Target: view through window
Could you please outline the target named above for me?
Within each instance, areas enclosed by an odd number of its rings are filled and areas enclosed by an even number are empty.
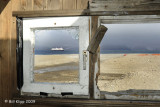
[[[79,32],[78,27],[69,27],[65,28],[61,28],[45,29],[39,29],[35,30],[35,46],[34,51],[35,49],[34,62],[34,82],[45,82],[64,83],[78,83],[79,77]]]
[[[158,23],[150,23],[146,24],[104,24],[108,29],[108,30],[104,37],[100,46],[100,54],[101,52],[100,59],[101,63],[100,64],[100,75],[98,78],[98,86],[100,89],[100,91],[113,92],[124,91],[132,89],[137,90],[160,90],[160,82],[159,84],[160,78],[160,24]]]

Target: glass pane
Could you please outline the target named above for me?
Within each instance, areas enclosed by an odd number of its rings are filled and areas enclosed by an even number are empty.
[[[79,71],[79,31],[77,27],[70,27],[66,28],[62,28],[44,29],[39,29],[35,30],[35,46],[34,65],[34,82],[45,82],[64,83],[78,83]]]
[[[108,27],[108,30],[100,46],[101,46],[101,53],[100,57],[101,61],[100,66],[100,75],[98,78],[98,85],[101,91],[113,92],[117,92],[119,91],[124,92],[124,91],[132,89],[137,90],[160,90],[160,57],[160,24],[156,23],[154,24],[105,24],[106,27]]]

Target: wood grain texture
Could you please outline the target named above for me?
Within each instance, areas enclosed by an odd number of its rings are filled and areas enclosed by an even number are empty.
[[[2,22],[2,26],[3,26],[2,28],[1,39],[0,43],[1,41],[1,73],[2,81],[1,79],[2,91],[3,103],[2,107],[9,107],[12,105],[8,103],[5,104],[4,101],[6,99],[11,99],[12,95],[11,78],[11,71],[10,62],[11,64],[10,60],[11,56],[10,55],[11,49],[10,51],[11,40],[10,42],[11,34],[11,28],[12,12],[12,6],[11,1],[9,2],[8,3],[5,8],[1,14]]]
[[[62,10],[62,0],[47,0],[47,10]]]
[[[93,11],[144,11],[151,10],[149,11],[154,10],[160,10],[160,1],[158,0],[95,0],[91,2],[90,5],[90,10]]]
[[[27,0],[20,0],[20,4],[21,8],[20,10],[22,11],[26,10],[27,6]]]
[[[77,7],[77,0],[63,0],[63,8],[62,6],[63,10],[75,10]]]
[[[33,0],[27,0],[27,2],[26,11],[31,10],[33,10]]]
[[[90,1],[86,0],[77,0],[77,9],[87,9],[88,7],[88,2]]]
[[[2,74],[1,76],[2,70],[1,62],[2,58],[1,60],[2,56],[1,58],[2,54],[1,56],[2,43],[2,22],[1,13],[0,16],[0,88],[1,86],[0,91],[0,107],[2,107],[3,98],[1,97],[3,97],[2,94],[2,87],[3,89],[1,82],[2,84]]]
[[[33,0],[33,10],[45,10],[43,9],[47,7],[45,7],[46,5],[46,0]]]
[[[63,99],[49,98],[27,97],[22,97],[20,98],[15,98],[13,99],[22,100],[28,100],[26,99],[30,100],[31,99],[36,101],[36,103],[31,105],[32,104],[15,104],[16,107],[78,107],[76,106],[81,107],[114,107],[112,106],[119,107],[136,107],[134,106],[143,107],[147,107],[145,106],[149,107],[151,106],[155,107],[159,107],[160,106],[160,102],[152,101],[134,101],[118,100],[96,100],[80,99]]]
[[[12,0],[12,11],[16,11],[21,10],[21,0]],[[29,1],[30,0],[28,0],[28,1]]]
[[[47,0],[47,10],[62,10],[62,0]]]
[[[47,17],[54,16],[52,17],[57,16],[87,16],[88,14],[89,13],[83,10],[54,10],[56,11],[52,10],[44,10],[42,11],[13,11],[13,16],[24,17],[42,17],[49,16]]]
[[[94,99],[94,80],[95,82],[94,77],[95,72],[94,74],[95,70],[95,59],[96,59],[94,55],[90,53],[90,57],[89,70],[89,88],[90,98],[93,99]],[[91,36],[90,40],[91,40],[95,33],[98,27],[98,16],[92,16],[91,19]]]
[[[107,28],[105,26],[101,25],[96,31],[96,32],[92,38],[90,42],[87,50],[92,53],[95,54],[96,53],[98,48],[100,44],[102,39],[103,39],[104,35],[107,30]]]
[[[12,31],[11,40],[11,54],[10,52],[11,56],[11,60],[10,58],[11,67],[10,65],[11,69],[11,76],[12,78],[11,79],[12,95],[16,94],[17,92],[18,94],[17,85],[17,78],[16,80],[17,76],[17,71],[16,66],[17,68],[16,55],[16,49],[17,45],[16,47],[17,43],[16,45],[17,35],[16,21],[16,17],[12,17],[12,22],[11,26],[12,24],[11,33]]]
[[[11,3],[16,4],[14,5],[18,7],[17,8],[22,11],[26,11],[33,10],[33,0],[15,0],[17,1],[12,0],[14,1]],[[19,6],[19,4],[20,4],[20,5]],[[20,8],[21,9],[19,9],[19,8]]]

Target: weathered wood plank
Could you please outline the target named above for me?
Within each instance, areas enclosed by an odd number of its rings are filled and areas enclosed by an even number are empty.
[[[77,5],[77,0],[63,0],[63,8],[62,6],[63,10],[73,10],[71,9],[75,10]]]
[[[27,5],[27,1],[25,0],[20,0],[21,11],[22,9],[23,11],[26,10]]]
[[[33,0],[27,0],[27,2],[26,11],[33,10]]]
[[[152,101],[133,101],[117,100],[95,100],[79,99],[63,99],[63,100],[61,99],[51,98],[29,97],[25,97],[17,98],[19,97],[13,99],[22,100],[28,100],[26,99],[30,100],[31,99],[36,101],[36,103],[31,105],[31,107],[32,107],[36,106],[35,107],[39,105],[46,107],[48,106],[48,107],[52,106],[56,107],[56,106],[60,107],[59,106],[63,107],[61,106],[75,107],[79,106],[83,107],[81,106],[90,107],[104,107],[108,106],[110,107],[114,106],[121,107],[127,106],[131,107],[140,106],[138,107],[145,106],[149,106],[158,107],[160,106],[160,102]],[[22,106],[30,107],[30,106],[28,106],[32,104],[22,104]],[[18,106],[17,105],[19,106],[17,107],[22,107],[19,105],[21,104],[15,104],[16,107]]]
[[[17,76],[17,72],[16,65],[17,67],[16,58],[16,44],[17,34],[16,21],[16,17],[12,17],[12,21],[11,26],[12,24],[11,32],[12,36],[11,34],[11,62],[10,60],[11,64],[11,78],[12,76],[11,81],[12,87],[11,85],[12,89],[12,95],[16,94],[17,92],[18,94],[17,85],[17,78],[16,80]],[[12,0],[12,11],[20,10],[20,0]],[[32,0],[27,0],[30,1]]]
[[[94,55],[90,53],[90,61],[89,65],[90,63],[89,68],[89,86],[90,98],[93,99],[94,99],[94,83],[95,79],[94,81],[95,68],[94,70],[95,66],[95,58],[96,60],[95,56],[92,56]],[[91,39],[94,35],[98,27],[98,16],[92,16],[91,19],[91,36],[90,41]]]
[[[10,49],[11,41],[10,42],[11,34],[11,29],[12,13],[12,6],[11,1],[9,2],[8,3],[5,8],[1,14],[2,22],[2,26],[3,26],[2,28],[1,39],[0,43],[1,41],[1,76],[2,78],[0,78],[1,79],[2,91],[3,103],[2,107],[9,107],[12,105],[8,103],[5,104],[4,101],[6,99],[11,99],[12,95],[11,78],[11,73],[10,62],[11,64],[10,59],[10,51],[11,53]],[[4,0],[3,2],[5,2]]]
[[[90,42],[87,50],[92,53],[95,54],[99,46],[102,39],[103,39],[104,35],[107,30],[107,28],[105,26],[101,25],[96,31],[95,35],[93,36]]]
[[[160,23],[160,16],[156,15],[148,15],[150,16],[144,15],[138,15],[134,16],[100,16],[100,23],[105,24],[126,24],[141,23]]]
[[[12,32],[11,39],[11,54],[10,52],[11,56],[11,61],[10,59],[11,67],[10,65],[11,69],[11,78],[12,76],[11,80],[13,81],[11,81],[12,89],[12,95],[16,94],[17,92],[18,94],[17,85],[17,78],[16,80],[17,76],[17,71],[16,66],[17,68],[16,55],[16,49],[17,45],[16,47],[17,34],[16,21],[16,17],[12,17],[12,25],[11,23],[12,27],[11,32]]]
[[[20,0],[16,1],[12,0],[14,1],[11,3],[15,4],[15,7],[16,5],[18,9],[20,7],[19,11],[20,10],[25,11],[33,10],[33,4],[32,0]]]
[[[33,0],[33,10],[45,10],[43,9],[47,7],[45,7],[46,5],[46,0]]]
[[[2,22],[1,13],[0,16],[0,88],[1,86],[0,91],[0,106],[2,107],[3,98],[1,97],[3,97],[2,94],[2,87],[3,89],[1,82],[2,84],[2,74],[1,76],[2,72],[2,64],[1,66],[2,63],[1,62],[2,58],[1,60],[2,56],[1,53],[2,49],[1,51],[2,47],[2,35],[1,37],[2,33]]]
[[[55,10],[45,10],[41,11],[24,11],[26,12],[22,11],[13,11],[13,16],[24,17],[40,17],[49,16],[47,17],[52,16],[87,16],[88,13],[86,11],[82,10],[59,10],[53,11]]]
[[[87,9],[88,7],[89,2],[88,4],[89,1],[87,0],[77,0],[77,9]]]
[[[160,15],[160,10],[148,11],[150,10],[146,11],[91,11],[90,10],[89,15],[94,16],[96,15],[101,16],[121,16],[136,15]]]
[[[47,10],[62,10],[62,0],[47,0]]]
[[[51,10],[46,10],[42,11],[38,10],[40,11],[13,11],[13,16],[24,17],[42,17],[49,16],[47,17],[52,16],[122,16],[137,15],[160,15],[160,10],[152,11],[130,11],[126,12],[112,11],[98,11],[82,10],[55,10],[57,11]]]
[[[96,1],[90,2],[90,10],[93,11],[147,11],[160,10],[160,1],[158,0],[99,0],[101,1]]]
[[[21,10],[21,0],[12,0],[12,11],[17,11]],[[28,0],[28,1],[29,1],[30,0]]]
[[[98,90],[97,89],[97,85],[96,87],[98,75],[100,74],[99,68],[100,70],[100,65],[97,65],[95,64],[99,61],[100,61],[99,53],[98,54],[97,50],[99,51],[99,45],[104,35],[107,30],[107,28],[106,27],[101,25],[97,30],[98,22],[98,18],[94,17],[92,17],[92,26],[94,27],[94,31],[92,33],[92,37],[87,50],[90,52],[90,63],[89,76],[90,82],[89,80],[90,85],[89,86],[90,98],[92,99],[96,98],[100,98],[100,94]],[[97,68],[94,66],[97,66],[98,70],[94,69]],[[99,64],[101,62],[97,63]],[[95,25],[94,23],[95,21]]]

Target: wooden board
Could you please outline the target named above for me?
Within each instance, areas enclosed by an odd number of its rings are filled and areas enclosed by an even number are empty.
[[[26,10],[27,4],[27,0],[20,0],[20,4],[21,8],[22,11]]]
[[[44,17],[47,16],[45,17],[49,16],[47,17],[54,16],[52,17],[57,16],[87,16],[88,13],[86,11],[82,10],[54,10],[56,11],[52,10],[45,10],[41,11],[24,11],[26,12],[22,11],[13,11],[13,16],[24,17]]]
[[[77,9],[87,9],[88,8],[89,0],[77,0]]]
[[[46,9],[46,0],[33,0],[33,10],[44,10],[45,7]]]
[[[0,88],[1,86],[0,91],[0,106],[2,107],[2,103],[3,101],[2,96],[3,98],[2,93],[2,83],[1,85],[2,81],[2,77],[1,72],[2,74],[2,70],[1,67],[2,69],[1,62],[2,59],[1,58],[2,58],[1,55],[2,57],[1,52],[2,46],[1,48],[2,44],[2,36],[1,38],[2,32],[2,20],[1,15],[0,13]]]
[[[132,101],[118,100],[114,101],[116,100],[95,100],[79,99],[61,99],[49,98],[27,97],[22,97],[20,98],[15,98],[13,99],[20,100],[31,100],[31,99],[36,101],[36,103],[32,104],[15,104],[16,107],[18,106],[19,107],[40,107],[38,106],[47,107],[61,107],[65,106],[70,107],[107,107],[105,106],[114,107],[112,106],[121,107],[133,107],[137,106],[142,107],[142,106],[144,107],[148,106],[149,107],[149,106],[158,107],[160,106],[160,102],[152,101]]]
[[[89,45],[87,50],[91,53],[94,54],[96,53],[98,48],[100,44],[102,39],[103,39],[104,35],[107,30],[108,29],[104,26],[102,25],[100,26],[99,26],[97,30],[96,31],[96,32],[92,38]]]
[[[11,56],[11,62],[10,60],[11,64],[11,81],[12,79],[11,83],[12,87],[11,85],[12,89],[12,95],[15,95],[13,94],[18,93],[17,86],[17,71],[16,66],[17,68],[16,55],[16,49],[17,45],[16,47],[17,43],[16,45],[17,41],[16,42],[17,38],[17,34],[16,21],[16,17],[12,17],[12,24],[11,28],[12,26],[11,33],[12,31],[11,42],[11,54],[10,52]]]
[[[90,5],[90,10],[93,11],[146,11],[151,10],[149,11],[153,10],[151,11],[156,10],[160,10],[160,1],[158,0],[95,0],[91,2]]]
[[[77,5],[77,0],[63,0],[63,10],[71,10],[76,9]]]
[[[94,80],[95,82],[94,78],[94,73],[95,75],[94,71],[95,73],[94,67],[95,69],[95,59],[97,59],[93,56],[94,55],[90,53],[90,61],[89,65],[90,63],[89,68],[89,86],[90,98],[93,99],[94,99]],[[96,31],[98,26],[98,16],[92,16],[91,19],[91,38],[92,38]]]
[[[1,82],[2,88],[2,94],[3,98],[2,99],[3,103],[2,107],[8,107],[11,105],[7,103],[5,105],[4,100],[7,99],[11,99],[12,94],[11,93],[12,89],[11,84],[11,70],[10,63],[11,65],[10,58],[10,48],[11,40],[10,42],[11,32],[11,25],[12,15],[11,15],[12,13],[11,8],[12,10],[11,0],[6,6],[2,13],[1,12],[1,17],[3,21],[2,20],[2,24],[3,28],[2,26],[1,41],[1,73],[2,81],[1,79],[2,84]]]
[[[62,10],[62,0],[47,0],[47,10]]]
[[[20,10],[25,11],[29,10],[33,10],[33,1],[31,0],[23,0],[18,0],[18,3],[16,0],[16,2],[17,7],[20,7]],[[18,6],[19,2],[20,1],[20,6],[19,4]]]

